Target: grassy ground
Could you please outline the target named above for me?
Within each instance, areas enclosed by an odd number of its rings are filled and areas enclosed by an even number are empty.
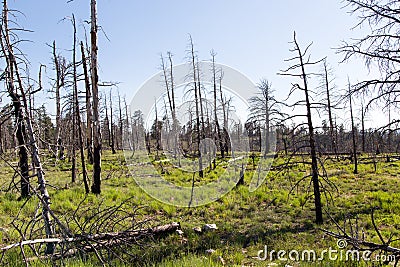
[[[52,186],[49,190],[52,198],[52,209],[62,218],[74,212],[79,203],[95,206],[100,203],[105,206],[114,206],[131,197],[130,206],[143,206],[138,215],[137,220],[152,218],[155,224],[162,224],[176,221],[181,223],[184,235],[173,234],[156,241],[149,241],[147,245],[141,248],[136,247],[130,252],[137,257],[129,265],[142,266],[220,266],[224,265],[233,266],[378,266],[378,263],[337,260],[329,260],[327,255],[324,261],[309,262],[305,261],[281,261],[277,259],[277,252],[273,253],[273,257],[264,261],[257,259],[258,252],[267,248],[268,252],[281,250],[292,251],[315,250],[318,256],[324,249],[337,249],[337,240],[326,235],[319,228],[337,230],[326,214],[324,225],[315,225],[312,199],[307,202],[307,189],[309,182],[305,182],[290,194],[293,185],[306,174],[305,167],[296,167],[285,173],[270,172],[264,183],[257,191],[250,193],[248,187],[252,173],[252,163],[245,175],[245,185],[235,188],[222,198],[205,206],[194,208],[180,208],[161,203],[151,198],[138,187],[125,165],[125,158],[122,151],[114,155],[105,150],[102,164],[103,172],[102,196],[85,195],[82,181],[70,184],[70,163],[61,161],[55,164],[54,159],[45,159],[46,178]],[[347,161],[338,162],[327,161],[326,168],[330,179],[339,190],[332,192],[333,202],[324,201],[324,207],[339,224],[343,226],[345,218],[353,218],[353,222],[358,221],[359,229],[368,240],[379,242],[370,218],[371,209],[376,208],[375,219],[385,239],[391,235],[400,238],[400,192],[399,188],[400,162],[379,162],[375,173],[372,165],[363,164],[359,166],[359,174],[354,176],[352,165]],[[20,239],[18,234],[10,224],[19,211],[23,201],[18,201],[18,194],[15,190],[6,192],[14,173],[8,165],[1,161],[0,166],[0,180],[2,184],[0,198],[0,243],[7,244]],[[163,168],[167,170],[167,179],[174,182],[189,185],[190,181],[182,181],[183,173],[176,170],[166,162],[162,162]],[[33,198],[26,203],[21,212],[20,217],[28,221],[37,208],[37,201]],[[84,259],[69,259],[66,266],[98,266],[95,256]],[[213,222],[218,226],[218,230],[201,234],[196,233],[192,228]],[[200,183],[215,180],[227,163],[219,161],[218,170],[210,172]],[[21,254],[17,249],[7,254],[8,261],[14,265],[20,265]],[[400,247],[400,242],[396,241],[392,245]],[[213,249],[214,253],[207,253],[208,249]],[[116,259],[112,264],[119,265]],[[37,267],[43,263],[36,262]]]

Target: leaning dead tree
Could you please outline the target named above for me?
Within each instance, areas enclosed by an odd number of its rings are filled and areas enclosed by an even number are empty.
[[[14,106],[16,127],[17,127],[16,135],[18,140],[20,160],[21,187],[22,197],[30,195],[30,177],[37,177],[38,181],[38,196],[41,201],[42,209],[42,214],[46,236],[49,238],[53,236],[54,232],[53,227],[53,223],[51,219],[50,198],[46,186],[45,174],[40,159],[38,145],[28,107],[28,100],[20,72],[18,60],[14,52],[14,45],[16,44],[11,42],[11,36],[16,37],[8,26],[9,22],[8,15],[9,11],[6,0],[3,0],[3,6],[1,32],[1,36],[0,40],[2,53],[6,61],[5,78],[7,90]],[[46,246],[46,254],[51,254],[54,250],[54,244],[49,242]],[[28,152],[30,153],[33,167],[31,176],[29,173]]]

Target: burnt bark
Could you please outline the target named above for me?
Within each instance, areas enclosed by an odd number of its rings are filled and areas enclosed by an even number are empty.
[[[93,137],[92,139],[93,133],[92,111],[91,100],[91,91],[88,71],[87,67],[87,63],[85,55],[85,51],[83,42],[81,42],[80,45],[81,47],[82,63],[84,74],[85,85],[86,107],[86,142],[87,152],[88,162],[93,165]]]
[[[93,108],[93,179],[91,189],[92,193],[97,194],[101,194],[101,153],[102,149],[101,138],[101,131],[99,113],[99,105],[98,82],[98,76],[97,55],[98,51],[97,42],[97,23],[96,4],[96,0],[91,0],[91,34],[90,32],[91,40],[91,82],[92,86]]]

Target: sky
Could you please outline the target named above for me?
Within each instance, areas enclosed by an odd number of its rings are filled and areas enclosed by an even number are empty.
[[[176,64],[186,62],[189,34],[191,35],[200,59],[205,60],[210,59],[210,50],[214,49],[217,53],[216,61],[240,71],[256,84],[262,78],[268,79],[272,83],[277,99],[284,99],[291,88],[291,80],[276,74],[290,65],[284,60],[293,56],[290,51],[294,30],[301,46],[305,48],[309,43],[313,43],[310,49],[311,58],[316,60],[326,57],[333,70],[338,90],[347,86],[347,75],[353,83],[368,75],[361,60],[339,65],[343,56],[336,53],[335,48],[341,46],[341,41],[364,36],[368,29],[351,29],[357,24],[357,18],[348,14],[349,10],[340,0],[285,0],[277,1],[255,0],[204,0],[200,1],[156,0],[139,1],[135,0],[98,0],[99,40],[99,77],[101,81],[119,82],[118,89],[129,100],[141,85],[160,70],[160,53],[172,52]],[[69,19],[73,12],[78,24],[79,40],[85,40],[84,27],[89,33],[90,25],[86,23],[90,17],[90,0],[75,0],[69,3],[65,0],[9,0],[9,8],[21,11],[23,15],[17,14],[16,19],[19,25],[33,32],[21,34],[23,39],[30,39],[21,46],[30,62],[32,76],[36,76],[39,64],[48,65],[46,73],[47,77],[55,77],[51,65],[51,48],[47,45],[56,40],[57,45],[65,56],[69,56],[72,43],[72,28]]]

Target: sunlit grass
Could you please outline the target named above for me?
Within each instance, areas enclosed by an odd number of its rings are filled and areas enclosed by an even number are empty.
[[[266,245],[272,249],[314,249],[319,251],[330,246],[335,247],[337,241],[323,234],[314,223],[313,198],[309,199],[307,194],[308,180],[289,194],[295,182],[309,172],[308,166],[299,166],[292,169],[286,174],[271,170],[263,184],[257,191],[250,193],[248,187],[254,171],[251,159],[247,161],[248,170],[245,174],[245,185],[236,187],[220,199],[207,205],[194,208],[181,208],[162,203],[150,197],[139,187],[126,166],[124,154],[120,152],[113,155],[107,150],[103,152],[102,171],[102,194],[98,196],[85,194],[80,172],[77,183],[71,183],[71,166],[69,160],[59,161],[56,166],[53,159],[44,160],[49,192],[52,198],[52,208],[57,215],[61,217],[71,214],[84,199],[84,204],[94,206],[100,204],[108,206],[116,205],[131,197],[133,206],[143,206],[138,219],[152,218],[157,220],[157,224],[179,221],[184,232],[184,238],[174,234],[156,242],[150,242],[148,247],[133,251],[138,260],[132,263],[137,266],[221,266],[221,258],[230,266],[267,266],[269,262],[261,262],[255,258],[258,252]],[[367,239],[379,242],[370,219],[371,208],[376,208],[375,214],[376,222],[386,239],[392,234],[400,236],[400,195],[399,184],[400,164],[396,162],[378,162],[376,173],[372,164],[360,164],[358,176],[352,173],[353,167],[349,161],[327,161],[326,166],[330,181],[336,184],[338,191],[332,191],[333,203],[324,201],[325,208],[342,226],[345,216],[357,217]],[[13,170],[4,163],[0,163],[0,176],[2,192],[0,192],[0,243],[7,244],[20,240],[19,235],[10,224],[24,202],[18,200],[18,191],[5,192],[12,180]],[[183,175],[183,171],[164,161],[162,166],[168,171],[162,176],[172,183],[183,186],[192,186],[192,180]],[[214,181],[224,172],[229,159],[217,159],[218,167],[214,170],[206,169],[204,178],[195,177],[195,187]],[[31,219],[38,205],[37,199],[33,197],[26,203],[21,212],[20,217],[26,220]],[[215,232],[199,235],[191,229],[196,226],[201,226],[206,223],[216,223],[219,229]],[[67,266],[98,266],[96,257],[91,257],[86,261],[71,259],[67,261]],[[340,263],[327,261],[322,264],[302,262],[300,266],[344,266]],[[17,262],[21,258],[18,250],[9,254],[10,260]],[[336,230],[325,214],[325,224],[321,227]],[[274,165],[284,162],[283,158],[277,158]],[[215,253],[208,255],[206,249],[214,249]],[[159,161],[155,165],[157,171],[161,170]],[[297,267],[300,263],[286,262]],[[91,167],[89,167],[89,181],[91,178]],[[150,164],[142,168],[153,168]],[[400,246],[398,241],[391,245]],[[77,165],[80,171],[80,161]],[[281,264],[278,260],[274,263]]]

